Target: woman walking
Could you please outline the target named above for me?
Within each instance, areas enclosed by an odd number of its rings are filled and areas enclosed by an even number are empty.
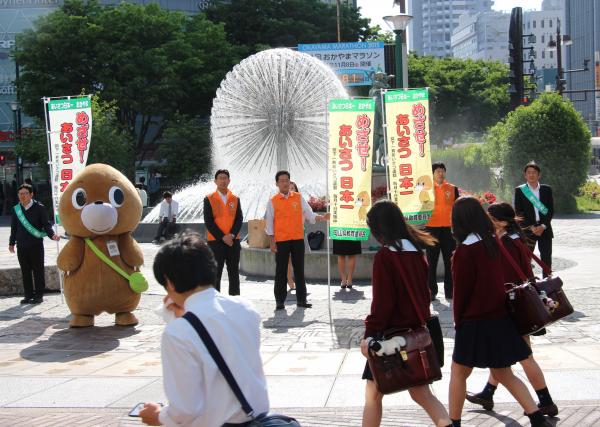
[[[407,224],[400,209],[390,201],[384,200],[374,204],[367,216],[367,223],[373,235],[383,246],[375,256],[373,266],[373,297],[370,313],[365,320],[366,331],[361,344],[361,352],[367,358],[369,350],[369,343],[373,338],[379,339],[384,331],[390,328],[415,328],[421,326],[419,312],[426,319],[430,317],[430,293],[427,281],[428,269],[422,250],[423,246],[433,244],[435,240],[428,234],[418,230]],[[432,393],[428,385],[412,387],[408,391],[412,399],[424,409],[437,427],[453,426],[445,408]],[[365,405],[363,413],[363,427],[376,427],[380,425],[382,417],[382,395],[377,389],[367,362],[362,378],[367,380],[365,394]],[[413,306],[409,292],[409,286],[418,303]],[[410,280],[404,281],[400,278],[409,276]]]
[[[466,382],[474,367],[489,368],[494,378],[503,384],[524,409],[533,427],[547,427],[551,425],[536,405],[525,384],[513,374],[511,367],[514,363],[527,359],[532,351],[518,333],[505,308],[505,298],[503,264],[500,254],[499,244],[494,234],[494,227],[489,217],[477,199],[470,197],[460,197],[455,203],[452,214],[452,230],[458,246],[454,253],[452,266],[454,293],[453,309],[455,328],[455,344],[452,360],[449,393],[449,412],[454,426],[461,426],[461,416],[466,394]]]

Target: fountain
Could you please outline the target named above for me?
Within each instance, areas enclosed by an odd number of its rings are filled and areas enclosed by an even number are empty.
[[[345,90],[334,72],[324,63],[306,54],[286,49],[270,49],[251,56],[243,60],[228,73],[217,92],[211,113],[212,157],[212,170],[227,169],[231,172],[231,190],[240,197],[245,220],[263,217],[269,196],[275,192],[274,178],[277,170],[288,169],[304,197],[326,195],[327,103],[330,98],[347,98]],[[203,198],[215,189],[214,182],[200,182],[176,192],[173,197],[179,202],[179,223],[203,223]],[[155,208],[144,218],[143,222],[157,222],[159,209]]]

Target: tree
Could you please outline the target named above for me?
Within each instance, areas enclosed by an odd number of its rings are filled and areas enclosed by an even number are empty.
[[[487,138],[486,151],[489,160],[502,167],[505,194],[510,194],[515,186],[523,181],[522,168],[528,161],[535,160],[542,168],[542,181],[552,186],[556,211],[571,212],[576,209],[574,197],[577,193],[579,188],[586,180],[591,157],[591,134],[579,112],[576,111],[570,101],[564,101],[560,95],[548,93],[542,95],[529,106],[523,106],[510,113],[504,121],[500,122],[490,130]]]
[[[182,115],[176,115],[169,122],[158,149],[159,158],[167,160],[158,170],[167,177],[168,181],[175,183],[195,182],[204,174],[210,172],[211,166],[210,132],[208,125],[197,118],[192,118]]]
[[[224,23],[230,41],[235,44],[247,46],[250,54],[258,51],[257,45],[268,45],[272,47],[293,47],[301,43],[337,42],[337,32],[336,7],[326,4],[319,0],[233,0],[229,3],[217,2],[207,10],[207,16],[211,21]],[[361,17],[358,9],[343,5],[341,17],[341,41],[364,41],[377,35],[378,31],[369,26],[370,19]]]
[[[429,87],[431,107],[430,125],[432,141],[439,144],[443,139],[451,137],[456,138],[465,132],[482,132],[505,116],[509,109],[508,78],[508,66],[495,61],[477,61],[452,58],[437,58],[430,56],[418,56],[411,53],[408,64],[409,87]]]
[[[18,85],[25,113],[42,119],[43,113],[39,99],[43,96],[61,96],[80,93],[97,93],[103,101],[113,101],[119,126],[129,134],[132,153],[140,163],[149,147],[162,136],[167,120],[179,111],[192,115],[207,115],[217,87],[227,72],[237,60],[237,49],[226,40],[223,25],[212,23],[202,14],[191,16],[162,9],[155,3],[145,6],[123,3],[116,7],[100,6],[97,1],[66,0],[63,6],[56,11],[39,19],[34,28],[19,35],[15,56],[22,68]]]

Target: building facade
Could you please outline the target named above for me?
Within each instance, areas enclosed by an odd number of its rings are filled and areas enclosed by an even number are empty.
[[[432,55],[438,57],[452,56],[451,38],[452,33],[459,24],[459,17],[464,14],[490,11],[494,1],[488,0],[409,0],[408,13],[414,16],[409,27],[409,49],[420,55]]]
[[[588,71],[565,74],[568,90],[600,90],[600,0],[565,0],[565,24],[563,32],[571,37],[572,45],[567,48],[566,61],[563,57],[563,65],[566,70],[582,69],[585,60],[589,60]],[[587,92],[575,93],[566,95],[572,100],[574,106],[582,115],[594,136],[600,136],[600,92]]]
[[[561,30],[564,32],[565,25],[564,12],[564,8],[558,8],[554,9],[549,9],[538,11],[528,11],[523,13],[523,34],[533,34],[535,37],[535,43],[528,42],[527,37],[524,41],[524,46],[530,46],[534,48],[535,55],[534,62],[537,69],[557,68],[557,64],[556,51],[548,48],[548,43],[556,38],[557,25],[560,20],[562,24]],[[531,59],[527,53],[524,59]],[[545,3],[547,5],[552,3]]]
[[[451,37],[451,47],[453,56],[457,58],[479,60],[492,60],[499,61],[504,63],[508,63],[508,32],[510,19],[510,15],[506,13],[492,11],[466,14],[461,15],[458,25],[454,30]]]

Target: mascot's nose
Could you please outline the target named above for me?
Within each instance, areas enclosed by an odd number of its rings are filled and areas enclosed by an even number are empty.
[[[110,204],[101,201],[97,201],[92,204],[86,205],[81,212],[81,218],[84,226],[89,230],[95,234],[105,234],[111,231],[116,226],[118,219],[117,209]]]

